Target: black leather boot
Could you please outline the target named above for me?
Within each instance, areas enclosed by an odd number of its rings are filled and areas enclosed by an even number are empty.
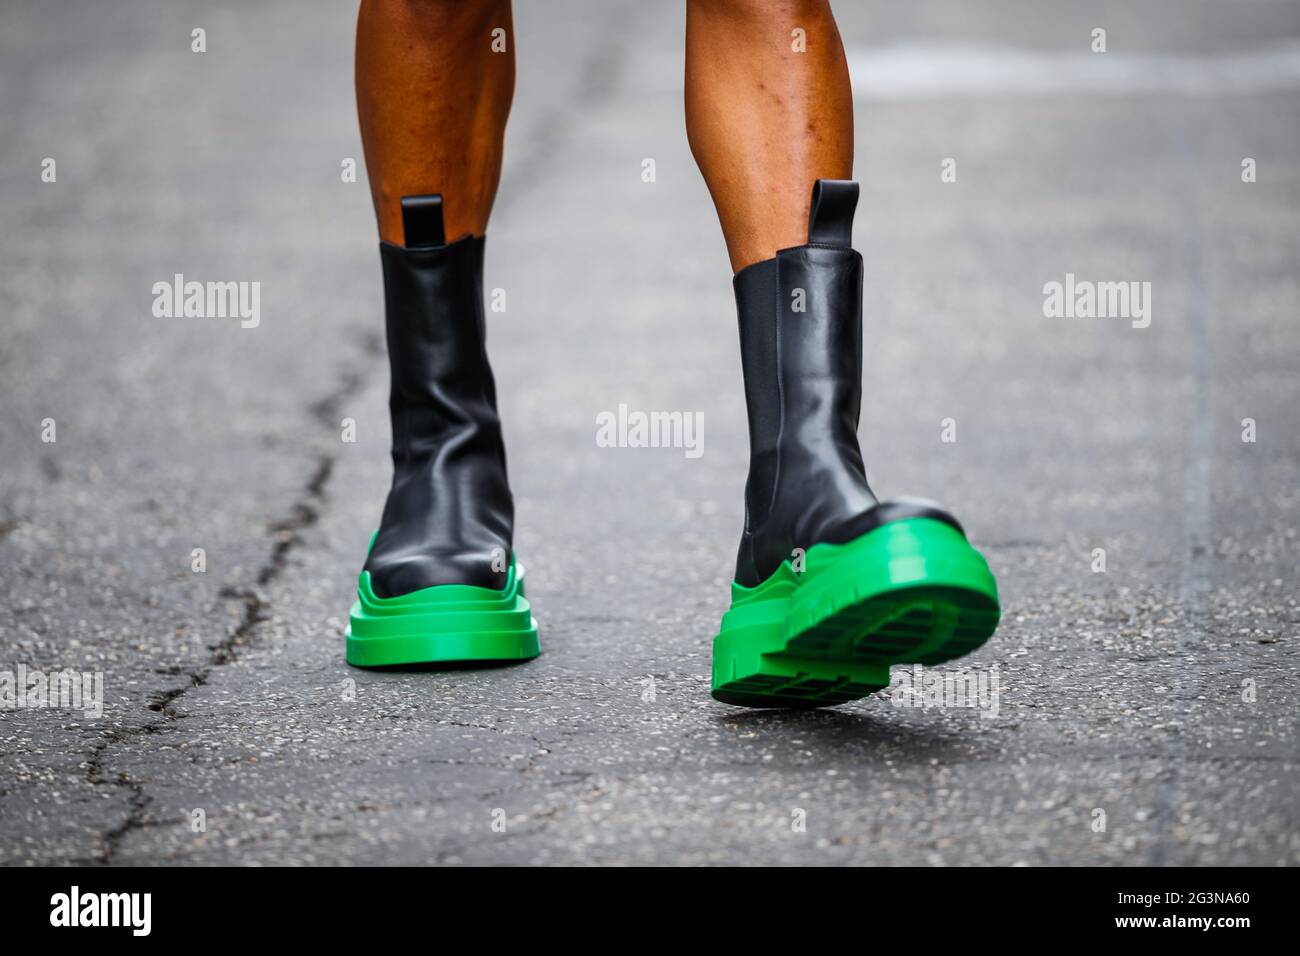
[[[745,495],[746,518],[737,560],[732,607],[715,642],[714,697],[757,707],[831,703],[854,699],[888,684],[888,665],[909,662],[932,663],[968,652],[991,635],[998,617],[996,585],[982,557],[968,545],[958,520],[938,506],[915,498],[880,503],[869,487],[857,438],[862,378],[862,258],[851,246],[851,227],[859,189],[854,182],[819,180],[813,189],[808,242],[744,269],[734,277],[752,457]]]
[[[440,196],[403,198],[404,247],[381,242],[386,305],[394,475],[379,527],[363,570],[348,639],[348,662],[364,665],[463,660],[518,659],[537,655],[537,630],[523,594],[522,572],[513,555],[513,508],[492,372],[486,355],[482,279],[485,238],[469,236],[445,243]]]

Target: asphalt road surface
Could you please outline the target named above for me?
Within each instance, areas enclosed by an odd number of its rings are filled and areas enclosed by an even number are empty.
[[[41,706],[0,710],[0,864],[288,863],[1293,864],[1300,862],[1297,691],[1300,680],[1300,6],[1278,2],[840,4],[857,90],[858,247],[866,257],[866,393],[860,435],[876,491],[938,498],[959,514],[1000,579],[1005,621],[978,654],[934,673],[983,677],[997,706],[914,706],[883,696],[817,712],[743,711],[709,698],[710,641],[727,600],[748,455],[730,274],[715,217],[683,135],[681,3],[518,3],[519,81],[502,189],[489,233],[487,287],[506,291],[489,329],[517,501],[517,535],[545,651],[534,663],[502,668],[361,672],[343,663],[342,627],[390,473],[379,265],[364,173],[344,182],[345,160],[361,161],[351,84],[353,3],[20,3],[0,15],[0,669],[102,673],[103,714]],[[596,416],[619,407],[702,414],[704,451],[597,447]],[[260,283],[259,323],[156,315],[154,285],[185,279]],[[1147,319],[1045,316],[1044,284],[1076,280],[1150,282]]]

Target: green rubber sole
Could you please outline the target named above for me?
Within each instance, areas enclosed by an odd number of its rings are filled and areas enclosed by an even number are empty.
[[[891,664],[937,664],[963,655],[982,645],[996,629],[1000,613],[996,582],[984,558],[951,525],[928,518],[910,518],[886,524],[844,545],[818,544],[807,550],[800,573],[787,561],[765,581],[752,589],[732,584],[732,602],[713,645],[712,696],[719,701],[742,706],[770,708],[826,706],[856,700],[889,686]]]
[[[357,600],[351,609],[346,638],[346,662],[361,667],[430,663],[528,660],[539,655],[538,627],[524,593],[523,568],[512,563],[505,588],[499,590],[463,585],[435,586],[392,598],[379,598],[373,593],[369,572],[361,572]]]

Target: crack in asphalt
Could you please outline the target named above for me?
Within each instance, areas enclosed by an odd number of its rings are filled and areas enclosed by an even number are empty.
[[[110,861],[120,839],[136,824],[132,821],[141,816],[152,799],[144,792],[143,784],[135,780],[128,773],[120,772],[110,780],[105,774],[105,754],[110,747],[138,735],[156,732],[157,724],[147,724],[142,727],[129,730],[117,730],[108,734],[95,745],[85,766],[86,781],[96,786],[113,786],[127,789],[130,793],[128,800],[128,812],[122,823],[100,835],[100,855],[88,862],[106,863]]]
[[[209,647],[209,655],[201,667],[184,672],[187,683],[152,694],[146,708],[160,717],[133,728],[112,731],[96,744],[86,765],[86,780],[92,784],[115,786],[128,791],[126,816],[121,823],[100,835],[97,862],[104,864],[111,862],[122,840],[133,831],[147,827],[146,814],[153,799],[145,792],[145,784],[123,771],[111,777],[106,770],[108,750],[144,735],[157,733],[178,715],[172,705],[192,689],[206,685],[214,669],[236,661],[242,649],[253,643],[261,626],[269,619],[270,603],[262,589],[277,580],[286,567],[291,553],[304,544],[303,532],[317,524],[324,508],[337,454],[320,453],[299,497],[289,504],[286,515],[267,523],[272,542],[269,555],[256,572],[253,587],[225,586],[217,593],[223,599],[243,602],[239,621],[224,639]],[[360,336],[361,361],[339,375],[337,387],[307,409],[316,422],[334,428],[334,411],[346,400],[363,389],[373,369],[375,356],[382,354],[376,335]]]
[[[458,721],[448,719],[435,721],[441,725],[469,729],[478,729],[492,732],[511,739],[530,741],[535,748],[533,752],[525,755],[525,764],[520,770],[521,775],[536,769],[538,758],[548,756],[554,751],[532,732],[526,732],[515,733],[496,726]],[[491,796],[498,792],[505,792],[505,787],[486,796]]]
[[[285,517],[268,524],[273,541],[270,554],[256,573],[253,587],[222,587],[219,596],[244,602],[240,622],[226,638],[212,647],[205,665],[188,673],[189,683],[154,694],[146,706],[160,718],[136,728],[113,732],[97,744],[87,765],[87,780],[98,785],[112,784],[129,790],[128,814],[122,823],[101,835],[99,863],[109,863],[122,840],[131,832],[149,826],[144,817],[152,800],[141,782],[122,772],[112,781],[105,776],[106,753],[113,747],[145,734],[155,733],[178,716],[172,705],[192,689],[206,684],[213,670],[237,660],[240,650],[252,643],[261,625],[269,618],[270,603],[261,590],[281,575],[292,552],[305,543],[301,533],[319,522],[337,455],[321,453],[300,497],[292,502]],[[514,165],[528,168],[554,149],[581,110],[607,99],[621,65],[622,44],[608,44],[589,54],[583,67],[585,81],[573,109],[559,117],[539,116]],[[366,328],[356,335],[360,361],[336,374],[337,387],[307,406],[307,414],[325,429],[338,428],[342,403],[362,390],[385,352],[383,336]],[[527,181],[519,183],[514,194],[507,188],[497,205],[498,211],[532,189]],[[531,734],[526,734],[541,752],[549,755],[552,750]],[[522,773],[533,771],[538,753],[529,754]],[[480,728],[511,736],[508,731],[486,726]]]
[[[1188,704],[1200,689],[1193,674],[1213,627],[1208,600],[1211,589],[1213,530],[1212,470],[1213,466],[1213,419],[1210,396],[1214,386],[1209,327],[1213,294],[1209,277],[1214,265],[1206,239],[1207,225],[1200,196],[1192,190],[1188,198],[1190,249],[1189,275],[1193,284],[1190,300],[1190,375],[1193,392],[1190,436],[1183,471],[1183,530],[1185,551],[1179,589],[1183,626],[1178,629],[1178,651],[1184,662],[1174,670],[1173,718],[1184,724],[1189,714]],[[1186,794],[1185,769],[1193,750],[1182,729],[1169,742],[1165,755],[1171,758],[1158,794],[1160,839],[1154,847],[1152,864],[1165,867],[1177,825],[1179,800]]]

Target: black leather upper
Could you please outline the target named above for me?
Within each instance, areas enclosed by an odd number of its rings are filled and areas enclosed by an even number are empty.
[[[385,282],[387,339],[391,378],[389,407],[392,421],[394,474],[377,537],[365,565],[377,596],[392,597],[435,585],[464,584],[500,589],[505,586],[512,547],[513,508],[492,373],[487,359],[482,294],[483,237],[467,236],[447,245],[406,248],[383,241],[380,247]],[[436,234],[415,219],[408,224],[407,236]]]
[[[746,489],[746,524],[737,558],[736,582],[750,588],[762,582],[799,548],[806,550],[817,543],[845,543],[885,523],[907,517],[932,517],[962,530],[954,518],[934,504],[911,498],[880,504],[868,484],[856,433],[861,405],[863,260],[851,247],[851,226],[858,184],[844,181],[819,181],[813,193],[808,244],[779,251],[776,257],[749,266],[734,277],[752,457]]]

